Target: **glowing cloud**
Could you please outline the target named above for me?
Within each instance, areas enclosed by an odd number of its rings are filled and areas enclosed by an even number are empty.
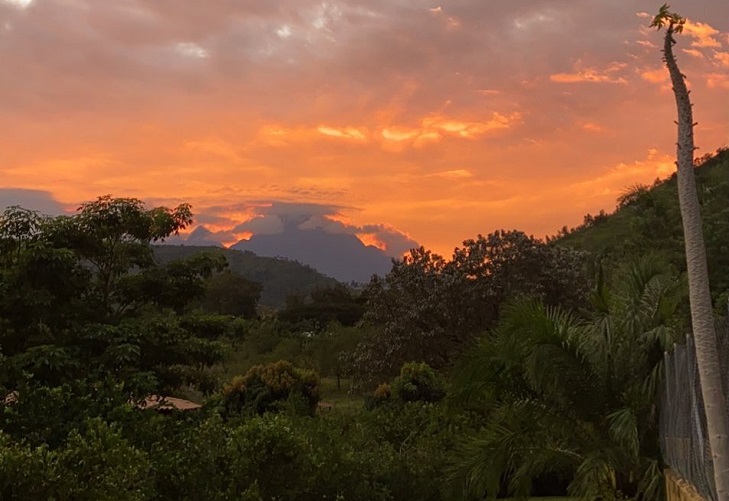
[[[209,58],[208,52],[200,46],[195,43],[189,42],[180,42],[175,46],[175,50],[180,54],[186,57],[201,59]]]
[[[5,3],[20,9],[22,10],[27,8],[32,4],[34,0],[0,0],[0,2]]]
[[[640,73],[641,78],[651,83],[657,84],[668,85],[670,81],[670,77],[666,69],[662,67],[656,68],[658,69],[645,70]]]
[[[592,122],[587,122],[581,125],[582,129],[583,129],[589,132],[595,133],[599,133],[604,132],[604,128],[599,125]]]
[[[612,2],[609,9],[594,9],[594,2],[375,1],[349,0],[216,1],[0,0],[0,58],[4,71],[0,83],[0,127],[3,131],[0,188],[45,190],[65,208],[104,194],[139,197],[153,204],[192,203],[200,230],[193,238],[228,243],[254,232],[231,230],[257,216],[281,216],[282,205],[320,204],[328,210],[311,212],[301,225],[365,235],[385,244],[392,256],[414,239],[445,256],[463,239],[504,226],[542,235],[582,219],[583,212],[609,208],[625,186],[654,179],[657,165],[644,154],[650,146],[667,153],[675,150],[675,110],[666,69],[659,64],[662,34],[648,28],[652,14],[635,15],[636,2]],[[725,0],[686,1],[679,11],[691,20],[678,40],[682,68],[692,85],[702,153],[726,144],[729,59],[729,36]],[[385,227],[365,229],[370,222],[391,224],[412,236]],[[252,225],[277,224],[273,217]]]
[[[367,139],[366,131],[353,127],[337,128],[323,125],[316,128],[317,131],[326,136],[362,141]]]
[[[577,66],[576,71],[569,73],[559,73],[550,75],[550,80],[557,83],[599,83],[626,84],[627,80],[623,77],[614,74],[628,66],[623,63],[613,63],[605,69],[601,70],[594,68],[589,68],[579,69],[579,62],[574,66]]]
[[[692,37],[691,47],[721,47],[721,43],[715,37],[720,34],[720,32],[707,23],[698,22],[687,20],[682,31]]]
[[[468,179],[473,177],[474,175],[471,171],[464,169],[454,169],[456,170],[451,170],[439,172],[430,175],[434,177],[459,180],[457,179]]]
[[[388,249],[385,243],[378,239],[377,235],[370,233],[356,233],[357,238],[364,244],[368,246],[372,246],[384,251]]]
[[[682,49],[683,52],[693,57],[700,58],[698,59],[702,59],[704,58],[704,54],[699,50],[695,49]]]
[[[448,136],[469,139],[473,139],[491,132],[507,129],[515,126],[520,122],[522,115],[518,112],[506,114],[494,112],[489,120],[483,121],[466,121],[442,115],[432,115],[422,118],[418,127],[396,126],[385,127],[381,131],[381,137],[387,142],[401,143],[410,141],[414,147],[421,147],[429,142],[436,141]]]
[[[729,74],[723,73],[711,73],[706,75],[706,81],[709,88],[716,88],[729,89]]]
[[[719,67],[729,68],[729,52],[714,51],[713,58]]]

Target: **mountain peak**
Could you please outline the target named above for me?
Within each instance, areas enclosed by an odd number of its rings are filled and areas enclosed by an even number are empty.
[[[381,250],[373,246],[368,246],[361,242],[355,235],[343,233],[331,233],[319,228],[309,229],[287,226],[281,233],[254,235],[248,240],[242,240],[233,245],[230,249],[250,251],[260,256],[273,257],[282,257],[309,265],[324,274],[343,282],[368,282],[373,274],[384,275],[390,271],[392,263],[390,258]]]

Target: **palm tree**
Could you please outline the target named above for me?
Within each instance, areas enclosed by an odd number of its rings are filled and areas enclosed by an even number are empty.
[[[713,317],[705,247],[693,166],[694,145],[692,107],[684,76],[680,71],[672,49],[676,42],[673,35],[682,31],[686,19],[668,11],[669,6],[664,4],[650,26],[660,29],[667,25],[664,41],[664,59],[671,78],[678,112],[678,125],[677,160],[679,201],[683,225],[688,275],[692,324],[701,390],[703,398],[709,439],[713,462],[714,477],[718,501],[729,501],[729,428],[726,398],[723,393],[717,339]]]
[[[528,299],[518,301],[507,308],[497,329],[471,352],[456,372],[453,386],[461,389],[461,402],[471,396],[485,398],[484,407],[490,407],[488,423],[482,433],[465,443],[454,462],[453,473],[464,485],[469,496],[498,495],[504,477],[509,481],[508,490],[517,495],[528,496],[535,479],[551,473],[572,479],[567,491],[572,495],[608,499],[637,494],[644,499],[660,499],[663,487],[658,440],[656,397],[662,370],[663,353],[677,338],[677,312],[681,303],[678,282],[654,261],[644,260],[630,267],[611,288],[601,284],[594,296],[594,313],[586,320]]]

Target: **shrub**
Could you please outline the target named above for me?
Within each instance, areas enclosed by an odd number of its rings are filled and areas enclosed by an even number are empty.
[[[435,402],[441,400],[445,395],[444,385],[440,377],[430,366],[425,363],[410,362],[403,365],[399,376],[394,379],[392,386],[392,390],[395,396],[400,400],[404,402],[422,401],[427,402]]]
[[[280,361],[271,364],[254,366],[243,376],[237,376],[223,388],[223,396],[224,412],[229,415],[236,414],[247,411],[257,414],[263,414],[264,412],[291,409],[296,413],[313,414],[319,400],[319,375],[313,371],[296,368],[288,361]]]
[[[392,390],[390,385],[386,383],[382,383],[384,384],[379,385],[374,392],[374,397],[375,401],[380,402],[391,400],[390,399],[392,395]]]

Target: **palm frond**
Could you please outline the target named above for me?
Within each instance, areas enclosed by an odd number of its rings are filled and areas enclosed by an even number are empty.
[[[628,454],[636,459],[638,459],[640,446],[637,417],[631,408],[624,408],[613,412],[607,416],[607,421],[609,425],[609,434],[612,439],[623,446]]]

